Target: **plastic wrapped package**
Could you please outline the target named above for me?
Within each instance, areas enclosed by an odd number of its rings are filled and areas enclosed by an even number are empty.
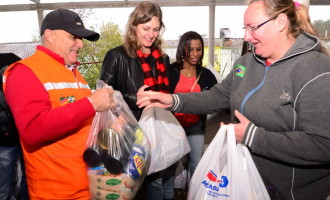
[[[150,142],[134,117],[119,91],[114,91],[113,99],[117,105],[113,108],[103,112],[97,112],[94,118],[87,143],[87,147],[83,155],[83,158],[88,167],[88,173],[91,195],[91,199],[133,199],[140,187],[146,175],[150,162]],[[98,81],[98,87],[109,87],[102,81]]]

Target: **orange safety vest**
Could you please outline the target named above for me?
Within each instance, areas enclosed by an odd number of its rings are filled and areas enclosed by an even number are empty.
[[[79,129],[75,130],[64,138],[55,141],[42,147],[35,151],[28,151],[24,144],[22,144],[25,162],[25,168],[29,192],[32,200],[37,199],[78,199],[84,200],[89,199],[89,194],[87,170],[82,158],[83,153],[85,149],[90,127],[92,122],[92,118],[84,121]],[[57,61],[42,51],[37,50],[35,54],[18,62],[25,65],[31,69],[39,79],[49,93],[49,97],[53,108],[62,106],[90,95],[91,91],[81,74],[75,69],[76,76],[62,64]],[[4,80],[16,64],[10,65],[4,75]]]

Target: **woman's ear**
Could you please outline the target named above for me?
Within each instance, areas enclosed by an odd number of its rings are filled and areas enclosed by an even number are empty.
[[[281,32],[287,29],[285,28],[288,28],[289,24],[288,18],[286,14],[282,13],[275,19],[275,21],[277,25],[278,30]]]

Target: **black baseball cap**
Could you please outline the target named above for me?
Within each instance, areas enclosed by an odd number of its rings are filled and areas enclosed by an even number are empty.
[[[40,35],[44,35],[43,34],[46,29],[55,30],[63,30],[75,36],[81,37],[86,39],[90,41],[96,41],[99,39],[100,35],[97,33],[93,31],[86,29],[81,19],[78,15],[78,14],[70,10],[64,9],[57,9],[47,14],[42,23]]]

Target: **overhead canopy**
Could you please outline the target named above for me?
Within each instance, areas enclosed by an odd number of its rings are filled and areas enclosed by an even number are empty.
[[[133,0],[113,1],[84,1],[84,2],[77,0],[67,0],[66,2],[56,3],[42,3],[46,1],[38,0],[30,0],[28,4],[19,4],[1,5],[0,12],[21,11],[44,10],[53,10],[59,8],[75,9],[92,8],[113,8],[132,7],[136,6],[140,1]],[[161,6],[167,7],[174,6],[241,6],[247,4],[248,0],[153,0]],[[330,0],[310,0],[310,5],[330,5]],[[305,0],[297,0],[300,1],[307,1]]]

